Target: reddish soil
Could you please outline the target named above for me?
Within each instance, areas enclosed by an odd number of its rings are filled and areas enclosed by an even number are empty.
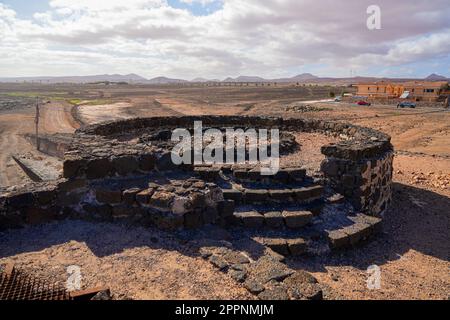
[[[322,283],[330,287],[343,299],[450,299],[450,249],[450,111],[436,108],[398,109],[394,106],[376,105],[365,107],[344,103],[318,103],[314,105],[328,110],[307,112],[286,111],[286,105],[301,104],[301,100],[311,100],[325,98],[324,94],[315,96],[313,91],[293,93],[291,89],[255,89],[235,88],[195,89],[145,88],[137,87],[124,89],[94,89],[122,104],[83,107],[79,117],[88,123],[114,118],[141,116],[190,114],[235,114],[288,116],[338,120],[375,128],[390,134],[396,151],[394,183],[394,202],[384,219],[384,232],[373,241],[352,250],[327,257],[304,258],[294,261],[288,261],[290,265],[311,271]],[[144,230],[129,232],[124,226],[96,225],[74,222],[63,223],[0,233],[0,263],[12,261],[38,273],[64,281],[66,265],[79,264],[84,272],[86,287],[99,283],[111,286],[116,298],[154,299],[216,299],[250,298],[242,287],[212,269],[209,265],[166,234]],[[33,108],[0,113],[0,185],[14,185],[28,181],[10,158],[11,154],[28,151],[33,148],[21,135],[33,132]],[[46,106],[42,114],[43,132],[71,132],[78,126],[71,116],[70,107],[64,103],[53,103]],[[312,171],[317,169],[321,156],[318,146],[331,140],[327,137],[311,134],[300,137],[302,148],[298,154],[290,156],[281,161],[304,163]],[[377,290],[366,289],[367,267],[374,264],[381,268],[381,288]],[[159,238],[157,245],[148,241],[155,233]]]

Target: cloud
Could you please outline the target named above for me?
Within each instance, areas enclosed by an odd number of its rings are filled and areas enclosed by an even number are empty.
[[[150,8],[159,7],[166,4],[166,1],[162,0],[128,0],[126,1],[120,0],[56,0],[50,0],[49,4],[51,8],[54,8],[58,10],[62,9],[66,10],[68,9],[73,11],[82,10],[93,12],[106,11],[127,10],[131,8]]]
[[[182,3],[185,3],[191,5],[197,3],[201,4],[202,6],[206,6],[212,3],[218,2],[218,0],[178,0]]]
[[[167,0],[51,0],[47,12],[36,12],[32,20],[20,19],[13,10],[0,3],[0,71],[5,75],[58,75],[86,73],[135,72],[149,77],[163,74],[169,76],[191,78],[198,76],[209,77],[225,77],[229,75],[256,74],[269,77],[288,76],[303,70],[316,71],[323,74],[347,75],[351,68],[362,74],[377,67],[381,69],[436,59],[447,59],[450,55],[450,20],[450,3],[446,0],[419,0],[377,1],[382,13],[382,30],[369,31],[366,27],[366,8],[373,3],[367,0],[348,0],[337,5],[336,0],[224,0],[221,8],[210,14],[197,16],[188,9],[172,8]],[[178,0],[188,4],[200,4],[206,8],[218,0]],[[63,65],[75,66],[73,69],[61,67]],[[57,67],[51,66],[52,61]]]

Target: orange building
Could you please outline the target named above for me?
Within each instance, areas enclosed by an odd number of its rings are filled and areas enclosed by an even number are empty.
[[[412,81],[400,83],[380,81],[380,82],[356,84],[357,89],[358,87],[357,96],[365,96],[371,98],[380,98],[393,99],[400,98],[411,99],[419,101],[437,101],[441,95],[448,86],[448,81]]]

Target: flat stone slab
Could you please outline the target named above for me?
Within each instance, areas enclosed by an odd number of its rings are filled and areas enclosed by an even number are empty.
[[[121,203],[122,199],[122,192],[119,190],[98,189],[97,191],[96,189],[96,198],[98,202],[108,204],[116,204]]]
[[[312,213],[308,211],[283,211],[282,213],[285,223],[288,228],[296,229],[301,228],[310,223],[313,217]]]
[[[296,238],[298,239],[291,239],[287,240],[287,244],[289,251],[290,254],[294,256],[305,254],[307,250],[307,244],[305,240],[301,238]]]
[[[287,289],[284,285],[280,284],[266,289],[258,295],[258,299],[263,300],[275,300],[284,301],[289,300],[289,296],[287,290]]]
[[[368,238],[371,234],[371,229],[370,225],[362,223],[357,223],[353,225],[346,227],[341,230],[349,236],[350,243],[351,245],[355,245],[361,241]]]
[[[249,176],[248,171],[249,170],[245,169],[240,168],[233,171],[233,175],[236,179],[243,180],[243,181],[248,179]]]
[[[362,241],[367,239],[381,230],[381,219],[375,217],[369,216],[362,214],[358,214],[353,216],[346,216],[345,218],[347,221],[347,225],[335,230],[327,230],[327,234],[330,247],[333,249],[337,249],[346,248],[357,244]],[[354,223],[348,226],[348,219]]]
[[[269,190],[269,195],[272,200],[280,202],[288,202],[293,200],[293,196],[295,196],[295,194],[293,191],[293,190],[288,189],[284,189],[282,190]]]
[[[148,205],[149,202],[151,197],[154,193],[155,192],[154,189],[150,188],[142,191],[136,194],[136,201],[142,205]]]
[[[222,200],[224,201],[220,201],[217,203],[217,207],[218,213],[221,218],[225,218],[233,216],[233,215],[235,208],[235,201],[233,200]]]
[[[306,169],[300,168],[285,168],[284,171],[286,171],[289,176],[291,180],[296,181],[298,182],[303,181],[306,176]]]
[[[296,200],[300,202],[310,202],[319,198],[323,195],[324,189],[322,186],[313,186],[309,187],[299,188],[293,190]]]
[[[336,249],[344,248],[350,245],[350,240],[348,235],[344,232],[340,230],[334,230],[328,232],[328,238],[331,248]]]
[[[136,196],[140,191],[140,189],[138,188],[132,188],[130,189],[124,190],[122,196],[124,203],[131,206],[132,205],[136,202]]]
[[[218,255],[212,254],[209,258],[210,263],[215,267],[220,270],[222,271],[226,270],[229,266],[229,263],[222,257]]]
[[[265,284],[273,280],[278,282],[282,281],[294,273],[294,271],[282,263],[269,256],[262,256],[259,260],[252,264],[250,270],[252,280],[253,279],[259,283]]]
[[[239,283],[243,283],[246,279],[247,275],[247,272],[244,270],[234,270],[234,269],[229,271],[229,274],[233,280],[234,278],[234,280]]]
[[[284,280],[283,283],[287,288],[287,291],[291,299],[296,300],[323,300],[323,295],[322,290],[316,279],[310,274],[304,271],[296,271],[295,273]]]
[[[242,265],[249,264],[250,262],[250,260],[243,254],[242,253],[230,250],[226,250],[228,251],[223,254],[223,257],[228,263],[236,266],[237,265]]]
[[[250,280],[248,279],[244,282],[244,286],[250,293],[254,294],[258,294],[264,291],[265,290],[264,286],[260,283],[254,280]]]
[[[219,168],[211,167],[196,167],[195,169],[194,167],[194,172],[198,174],[201,178],[206,180],[209,181],[214,181],[220,177],[220,170]]]
[[[348,218],[354,222],[364,224],[370,226],[370,233],[377,233],[381,231],[381,229],[382,219],[375,217],[362,214],[361,213],[354,216],[349,216]]]
[[[246,212],[238,212],[234,214],[235,217],[240,220],[242,224],[246,227],[251,228],[259,228],[263,226],[264,222],[264,216],[259,213],[255,211],[250,211]]]
[[[232,200],[238,203],[242,202],[243,198],[243,194],[241,191],[234,189],[222,189],[224,199],[228,200]]]
[[[30,153],[25,155],[14,155],[13,158],[22,170],[34,181],[51,181],[59,179],[61,176],[60,172],[63,164],[60,160],[55,158],[41,155],[35,155]]]
[[[250,204],[255,203],[264,203],[268,198],[269,194],[268,190],[261,189],[247,189],[244,191],[245,201],[245,202]]]
[[[288,256],[289,255],[289,251],[287,241],[284,239],[277,238],[275,239],[265,239],[264,241],[264,245],[265,245],[277,253],[278,253],[284,256]]]
[[[270,212],[264,213],[265,225],[270,228],[281,228],[285,225],[284,223],[284,219],[281,212],[277,211],[272,211],[274,212]]]

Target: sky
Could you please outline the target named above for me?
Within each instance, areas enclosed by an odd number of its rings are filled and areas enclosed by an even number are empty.
[[[352,76],[423,77],[435,72],[450,78],[450,1],[444,0],[188,0],[0,0],[0,77],[41,76],[61,76],[135,73],[148,78],[163,76],[186,79],[201,77],[212,79],[243,75],[270,78],[289,77],[306,72],[321,76],[347,77]],[[381,29],[370,30],[367,26],[367,8],[375,3],[380,9]]]

